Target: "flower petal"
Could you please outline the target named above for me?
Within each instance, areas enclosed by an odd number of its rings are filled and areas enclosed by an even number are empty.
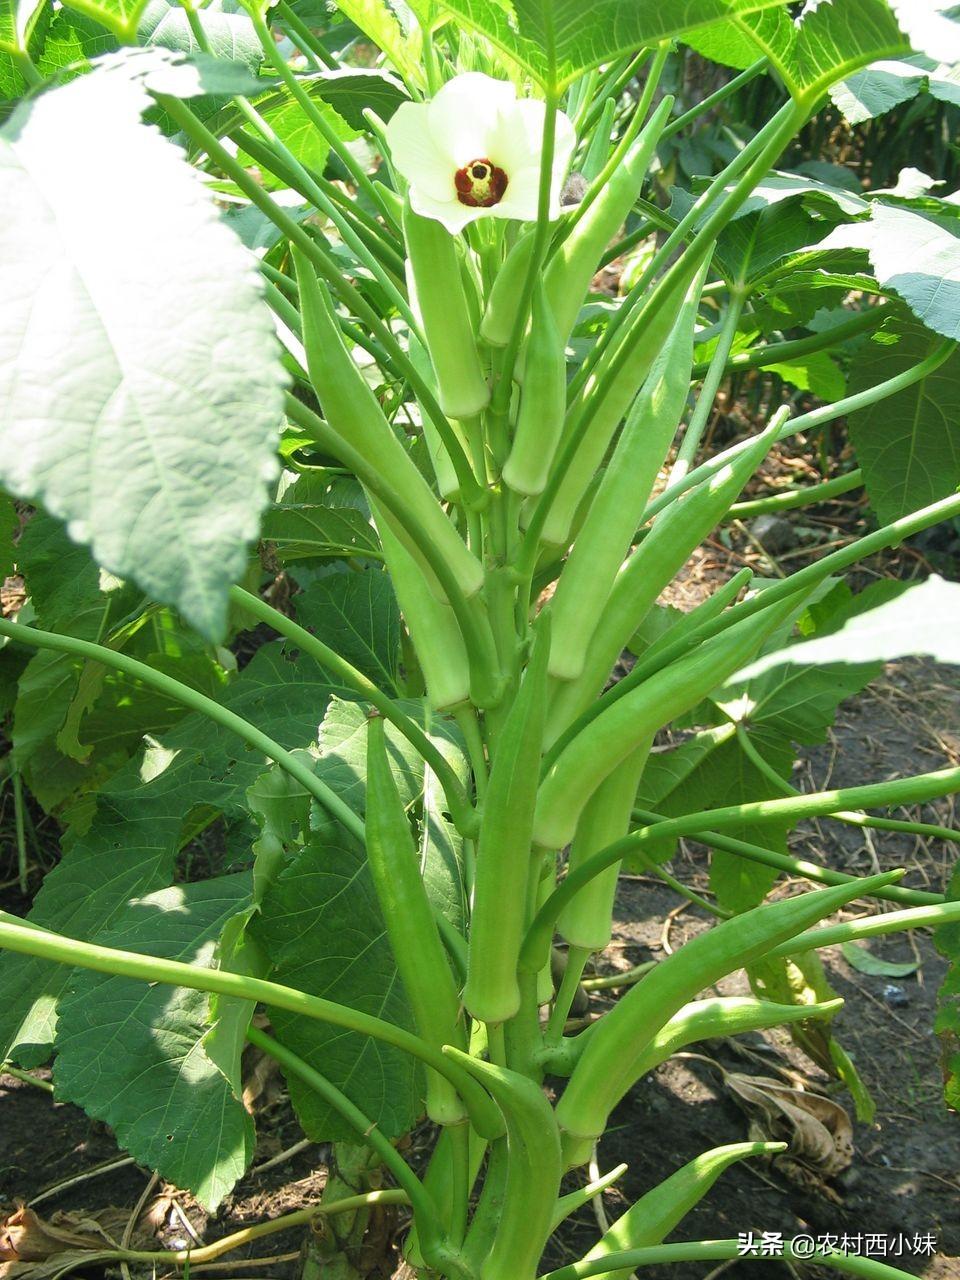
[[[436,200],[448,200],[456,197],[449,157],[438,150],[431,137],[428,118],[429,108],[428,104],[403,103],[386,126],[386,136],[394,166],[412,186]]]
[[[437,199],[417,186],[411,186],[409,195],[412,208],[418,214],[441,222],[451,234],[456,235],[468,224],[495,211],[499,206],[487,208],[465,206],[456,199]]]
[[[484,211],[496,217],[516,219],[522,221],[536,221],[539,201],[539,165],[529,165],[510,175],[504,198],[497,204]]]
[[[442,87],[428,106],[429,128],[434,145],[450,159],[455,170],[473,159],[487,157],[492,138],[497,132],[500,117],[515,104],[515,88],[510,82],[497,80],[477,71],[457,76]]]

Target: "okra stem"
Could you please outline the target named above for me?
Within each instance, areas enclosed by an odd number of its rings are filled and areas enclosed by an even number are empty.
[[[684,433],[668,482],[668,487],[672,487],[690,470],[694,461],[722,379],[726,370],[727,361],[736,336],[738,324],[747,296],[744,289],[732,289],[730,295],[727,311],[723,318],[714,354],[699,392],[695,406]]]
[[[0,634],[15,642],[35,648],[64,652],[121,671],[230,730],[276,763],[299,782],[319,804],[357,838],[364,840],[363,821],[318,777],[297,757],[248,721],[206,695],[128,655],[105,646],[71,636],[61,635],[0,618]]]
[[[861,469],[857,468],[845,474],[804,488],[787,490],[757,499],[736,503],[729,509],[728,518],[746,519],[760,514],[781,512],[832,500],[836,497],[863,487],[864,481]]]
[[[818,927],[804,932],[770,951],[770,956],[790,956],[800,954],[804,951],[887,934],[913,928],[934,928],[960,920],[960,901],[950,901],[882,914],[833,926]]]
[[[852,314],[851,318],[820,333],[815,333],[805,338],[765,343],[748,351],[738,353],[728,358],[726,365],[727,372],[764,367],[830,348],[845,340],[878,327],[884,322],[891,309],[889,303],[865,308]],[[696,365],[694,369],[694,377],[703,377],[711,365],[707,363]]]
[[[407,1053],[437,1071],[453,1083],[470,1110],[472,1124],[483,1135],[494,1139],[504,1131],[497,1107],[471,1077],[414,1033],[374,1016],[278,983],[224,970],[217,970],[84,942],[49,931],[0,910],[0,948],[75,967],[157,983],[256,1001],[379,1040]]]
[[[579,889],[608,866],[629,856],[634,849],[658,838],[693,835],[699,830],[710,830],[743,824],[750,825],[766,821],[786,819],[794,823],[806,818],[829,815],[839,809],[885,807],[919,802],[960,791],[960,768],[952,768],[890,781],[778,799],[751,802],[687,815],[659,823],[630,834],[589,859],[560,885],[543,905],[528,931],[520,953],[520,969],[536,972],[549,954],[554,922]]]
[[[665,140],[686,128],[692,122],[713,109],[763,72],[767,65],[767,57],[762,57],[724,85],[683,114],[677,117],[666,129],[663,136]]]
[[[359,693],[399,730],[429,765],[442,787],[446,801],[458,830],[468,832],[476,828],[476,814],[454,770],[440,750],[415,721],[403,711],[396,702],[346,660],[310,632],[260,598],[238,586],[230,589],[231,600],[279,633],[294,641],[300,649],[314,657],[318,663]]]

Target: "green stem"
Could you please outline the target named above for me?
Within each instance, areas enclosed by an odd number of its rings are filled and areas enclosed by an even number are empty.
[[[853,315],[850,319],[819,333],[815,333],[803,338],[765,344],[747,351],[738,353],[727,359],[726,372],[737,372],[753,368],[762,368],[830,348],[853,337],[878,327],[884,322],[891,309],[889,305],[868,307]],[[702,377],[710,366],[705,364],[694,365],[693,377]]]
[[[279,0],[275,8],[275,13],[300,39],[314,56],[329,69],[338,70],[338,64],[336,60],[290,7],[286,0]]]
[[[566,952],[566,962],[559,989],[556,995],[544,1037],[544,1046],[554,1046],[559,1044],[586,965],[592,953],[590,949],[571,945]]]
[[[298,1077],[346,1120],[362,1142],[370,1146],[393,1175],[401,1189],[405,1192],[414,1210],[421,1244],[425,1246],[432,1235],[434,1243],[440,1243],[438,1231],[439,1210],[431,1194],[375,1123],[329,1080],[295,1053],[251,1024],[246,1033],[248,1041],[277,1061],[288,1072]]]
[[[25,832],[24,815],[24,801],[22,779],[19,771],[15,769],[12,774],[17,855],[19,888],[22,895],[27,895],[29,887],[29,866]]]
[[[403,711],[396,702],[345,659],[307,630],[257,596],[235,585],[229,592],[233,602],[297,644],[300,648],[379,710],[385,719],[392,723],[428,764],[442,786],[446,800],[457,829],[468,834],[475,831],[477,824],[476,815],[454,770],[437,746],[414,720]]]
[[[223,970],[207,969],[203,967],[84,942],[60,935],[0,910],[0,948],[67,965],[105,973],[258,1002],[369,1037],[408,1053],[450,1080],[470,1109],[474,1126],[486,1136],[494,1136],[504,1128],[498,1109],[482,1088],[446,1056],[413,1033],[370,1014],[268,980]]]
[[[710,830],[702,830],[691,834],[689,838],[706,845],[794,875],[827,885],[837,885],[855,882],[858,877],[821,866],[821,865]],[[943,895],[897,886],[889,886],[875,890],[873,896],[890,901],[927,905],[936,905],[943,901]],[[663,814],[635,807],[633,811],[633,820],[646,824],[657,824],[668,820]]]
[[[923,801],[960,791],[960,767],[879,783],[778,799],[757,801],[686,815],[659,823],[630,834],[589,858],[555,890],[540,909],[527,934],[521,954],[521,966],[527,970],[537,971],[548,953],[555,921],[579,890],[608,867],[628,858],[635,850],[657,839],[696,835],[697,830],[756,824],[767,821],[787,821],[791,826],[806,818],[828,815],[847,808],[887,807]]]
[[[648,659],[640,659],[627,676],[599,698],[567,729],[552,749],[555,754],[574,738],[595,718],[613,703],[672,662],[690,652],[699,644],[740,621],[794,593],[804,592],[833,574],[840,573],[861,559],[901,542],[908,537],[939,522],[960,514],[960,496],[952,495],[883,527],[786,578],[773,584],[672,643],[667,643]],[[691,476],[687,476],[676,488],[685,487]]]
[[[429,388],[412,364],[390,328],[356,288],[344,279],[341,268],[293,218],[275,202],[183,102],[158,94],[162,106],[188,137],[198,145],[237,186],[250,201],[273,222],[289,241],[301,249],[330,287],[350,309],[376,336],[409,383],[425,412],[434,424],[450,455],[465,501],[485,501],[486,495],[473,473],[459,441]]]
[[[769,1269],[771,1258],[758,1252],[744,1256],[741,1243],[731,1240],[684,1242],[611,1252],[591,1261],[583,1260],[546,1273],[539,1280],[589,1280],[590,1277],[629,1272],[637,1268],[655,1264],[689,1261],[720,1261],[731,1260],[756,1261]],[[865,1280],[913,1280],[909,1273],[869,1258],[817,1248],[810,1252],[796,1252],[790,1240],[784,1240],[783,1257],[802,1264],[814,1262]]]
[[[753,500],[736,503],[728,511],[728,518],[744,519],[767,513],[776,513],[828,501],[838,496],[863,487],[864,481],[861,469],[857,468],[844,475],[803,488],[790,490]]]
[[[960,842],[960,831],[931,824],[901,820],[880,818],[846,811],[839,811],[830,817],[853,826],[907,833],[956,842]],[[780,775],[755,746],[746,728],[742,723],[734,722],[738,744],[759,773],[784,795],[798,796],[804,794]]]
[[[0,618],[0,635],[29,647],[67,653],[121,671],[229,730],[276,763],[299,782],[313,798],[361,842],[364,837],[364,827],[361,819],[320,779],[298,758],[248,721],[206,695],[128,655],[89,641],[45,631]]]
[[[947,340],[938,346],[930,355],[913,367],[863,391],[789,420],[784,425],[777,439],[782,440],[803,431],[811,430],[892,396],[924,379],[937,370],[954,353],[957,343]],[[713,475],[752,443],[752,439],[747,439],[716,455],[691,471],[677,484],[649,503],[644,512],[641,527],[684,492]]]
[[[54,1087],[52,1083],[42,1080],[28,1072],[19,1068],[8,1062],[1,1062],[0,1067],[0,1074],[4,1074],[50,1094],[54,1093]]]
[[[727,362],[737,331],[738,324],[747,296],[745,289],[732,289],[728,307],[721,326],[714,355],[709,365],[692,414],[683,436],[676,460],[670,474],[669,486],[679,482],[692,466],[717,395],[720,383],[725,374]]]
[[[662,140],[668,139],[684,129],[695,120],[713,109],[754,79],[766,69],[768,60],[764,57],[758,60],[724,85],[685,113],[678,117],[667,126],[662,136]]]
[[[796,955],[806,950],[883,935],[908,929],[925,927],[934,928],[960,921],[960,901],[950,901],[934,905],[887,913],[860,920],[808,930],[773,949],[770,954],[776,956]]]

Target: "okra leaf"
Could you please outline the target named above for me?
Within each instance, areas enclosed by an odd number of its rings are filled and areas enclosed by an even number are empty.
[[[264,53],[251,21],[245,14],[200,8],[196,12],[208,46],[208,51],[214,58],[240,63],[256,74],[262,64]],[[201,51],[201,47],[188,21],[186,10],[180,5],[167,0],[149,0],[137,26],[137,40],[141,45],[162,47],[173,51],[194,54]]]
[[[919,55],[901,60],[884,60],[871,65],[831,89],[831,99],[850,124],[857,124],[881,115],[926,91],[939,100],[956,103],[960,94],[960,85],[956,67]]]
[[[0,492],[0,583],[13,572],[15,564],[15,554],[13,540],[18,528],[19,523],[14,503],[10,497],[4,493]]]
[[[138,23],[147,5],[148,0],[64,0],[65,7],[73,9],[93,18],[107,28],[123,43],[134,43]]]
[[[420,27],[409,19],[409,13],[403,14],[407,6],[390,4],[384,0],[338,0],[337,9],[387,55],[396,67],[402,70],[418,84],[422,79],[421,53],[422,41]]]
[[[190,714],[161,738],[148,738],[145,749],[120,770],[97,792],[94,813],[70,828],[63,839],[61,860],[47,875],[29,916],[32,921],[75,937],[95,940],[113,923],[129,901],[169,886],[178,849],[217,814],[227,819],[228,856],[248,857],[256,831],[248,815],[245,793],[267,765],[266,759],[199,714]],[[331,689],[327,678],[305,653],[293,661],[279,642],[262,646],[221,700],[291,751],[312,744]],[[51,963],[5,952],[0,958],[0,1055],[34,1065],[46,1060],[53,1041],[58,999],[68,984],[71,971]]]
[[[864,477],[871,503],[881,522],[890,522],[954,492],[960,483],[960,438],[955,424],[960,413],[960,353],[953,353],[939,368],[910,387],[850,415],[847,425]],[[885,341],[894,332],[885,325],[875,339],[861,346],[851,372],[849,391],[854,395],[916,365],[935,350],[942,340],[916,323],[901,320],[896,328],[901,338],[894,346]]]
[[[814,105],[825,91],[860,68],[879,59],[896,57],[910,52],[909,43],[902,33],[886,0],[844,0],[844,3],[807,4],[795,19],[784,8],[732,18],[733,23],[756,44],[757,56],[765,54],[782,78],[787,89],[796,100]],[[710,56],[722,56],[722,47]]]
[[[208,1210],[214,1210],[245,1171],[253,1154],[253,1121],[228,1079],[209,1058],[201,1042],[207,1029],[209,996],[202,992],[85,971],[74,971],[60,1006],[54,1079],[56,1098],[80,1105],[90,1116],[110,1124],[122,1148],[174,1184],[191,1191]],[[213,962],[216,941],[226,921],[250,898],[250,877],[240,874],[171,888],[128,902],[99,938],[105,945],[209,967]]]
[[[391,951],[363,849],[343,835],[329,831],[317,835],[274,880],[248,930],[273,964],[271,977],[311,994],[331,999],[411,1029],[410,1015]],[[423,1076],[412,1057],[378,1041],[277,1009],[268,1008],[276,1037],[336,1085],[391,1137],[407,1132],[422,1110]],[[306,1135],[318,1141],[355,1140],[355,1131],[311,1089],[294,1076],[287,1078],[291,1098]]]
[[[8,299],[0,324],[0,476],[15,495],[41,500],[106,569],[130,579],[155,599],[175,605],[198,631],[216,641],[226,632],[228,586],[241,575],[277,470],[276,443],[282,423],[282,364],[254,262],[217,217],[212,202],[179,150],[139,119],[151,100],[142,80],[151,75],[165,89],[185,70],[160,49],[110,57],[96,72],[21,104],[0,134],[0,244]],[[186,68],[203,91],[204,71]]]
[[[399,610],[389,577],[378,568],[358,572],[340,571],[323,576],[310,586],[297,601],[297,612],[302,624],[386,692],[397,691],[401,628]]]
[[[85,14],[62,8],[53,13],[45,40],[36,60],[39,72],[46,77],[58,76],[61,83],[80,74],[89,62],[118,48],[118,42],[114,35]]]
[[[300,82],[311,96],[328,104],[350,128],[360,133],[369,129],[363,111],[370,108],[386,123],[402,103],[409,100],[409,96],[400,81],[388,73],[372,68],[351,68],[318,72],[300,77]]]
[[[379,539],[367,513],[352,502],[352,492],[326,476],[307,472],[285,491],[281,499],[267,511],[260,534],[280,564],[287,565],[297,562],[333,558],[382,558]]]
[[[953,1110],[960,1110],[960,924],[946,924],[935,930],[933,937],[937,949],[950,963],[938,994],[938,1011],[934,1029],[941,1041],[945,1101]],[[960,862],[954,868],[946,896],[949,901],[960,901]]]
[[[441,6],[487,37],[542,82],[563,88],[587,69],[639,47],[675,37],[704,24],[729,22],[733,16],[782,6],[783,0],[676,0],[668,5],[659,0],[593,0],[587,22],[581,0],[441,0]],[[548,55],[549,49],[555,50],[553,60]]]
[[[823,249],[858,249],[866,251],[875,275],[881,286],[899,296],[928,329],[953,339],[960,338],[960,236],[953,222],[911,209],[877,201],[872,202],[869,220],[837,228],[820,244]]]
[[[960,63],[960,16],[955,0],[890,0],[891,6],[903,31],[916,51],[951,64]]]
[[[21,63],[24,55],[34,59],[42,46],[44,34],[49,25],[52,10],[45,0],[0,0],[0,101],[12,100],[20,96],[27,87],[21,68]]]

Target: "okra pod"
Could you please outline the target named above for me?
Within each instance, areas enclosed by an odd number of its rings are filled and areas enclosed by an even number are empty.
[[[797,602],[790,598],[732,627],[635,688],[596,717],[566,746],[545,776],[538,795],[533,835],[536,843],[550,849],[560,849],[572,839],[585,804],[617,765],[667,723],[693,706],[753,657],[765,637],[797,607]]]
[[[459,501],[461,496],[460,483],[448,451],[441,438],[436,426],[428,413],[422,416],[422,427],[425,441],[440,495],[450,501]],[[426,384],[436,393],[436,389],[433,385],[433,370],[428,353],[414,333],[409,335],[409,355],[411,362]],[[467,453],[468,446],[458,423],[452,418],[449,422],[450,428]]]
[[[465,545],[387,421],[377,401],[345,347],[328,292],[309,261],[294,249],[301,301],[304,346],[310,377],[329,427],[355,449],[381,475],[402,498],[410,514],[446,561],[466,597],[474,596],[483,586],[483,567]]]
[[[366,850],[367,860],[393,955],[420,1035],[437,1049],[452,1044],[466,1047],[466,1040],[457,989],[435,922],[420,872],[417,851],[410,825],[389,764],[384,723],[378,715],[367,722]],[[466,1120],[466,1108],[448,1080],[427,1068],[427,1113],[434,1122],[442,1125],[459,1124]]]
[[[846,903],[898,878],[899,872],[866,878],[856,884],[827,888],[761,906],[731,918],[692,939],[656,967],[608,1013],[592,1034],[557,1106],[557,1117],[563,1130],[578,1140],[600,1137],[612,1109],[637,1079],[637,1069],[654,1037],[696,994],[735,970],[753,963],[773,948],[841,908]]]
[[[551,258],[544,277],[545,290],[563,344],[568,340],[602,255],[630,212],[639,195],[658,141],[672,108],[673,98],[668,95],[662,100],[610,179],[592,202],[587,211]]]
[[[676,433],[688,395],[693,358],[696,317],[703,276],[702,270],[689,290],[675,324],[631,408],[612,457],[561,574],[550,607],[552,619],[551,675],[560,680],[571,681],[581,674],[591,639],[623,560],[628,553],[661,466]]]
[[[470,666],[460,627],[450,605],[435,596],[420,566],[397,535],[392,519],[372,498],[371,505],[395,593],[422,670],[429,703],[436,709],[453,709],[468,702],[470,694]]]
[[[503,470],[503,478],[510,488],[527,496],[539,494],[545,488],[566,412],[566,367],[565,350],[543,290],[540,284],[534,293],[532,326],[527,347],[525,374],[513,442]]]
[[[473,417],[489,404],[490,391],[482,368],[468,302],[463,283],[455,240],[438,221],[418,215],[411,208],[408,200],[404,208],[403,229],[416,292],[416,303],[422,320],[424,335],[435,376],[440,406],[448,417],[462,419]]]
[[[689,288],[712,246],[704,245],[688,251],[661,280],[613,346],[600,361],[581,394],[568,411],[562,450],[571,439],[576,439],[575,452],[547,512],[541,533],[543,542],[559,547],[566,547],[572,523],[583,496],[601,464],[614,435],[674,327]]]
[[[507,1166],[502,1210],[492,1247],[480,1266],[481,1280],[535,1280],[538,1264],[550,1232],[561,1179],[561,1146],[555,1114],[541,1088],[527,1077],[509,1069],[484,1062],[448,1046],[444,1051],[488,1089],[502,1111],[506,1126]]]
[[[568,870],[572,872],[590,857],[626,834],[629,830],[638,787],[652,743],[652,736],[634,749],[604,780],[584,807],[569,854]],[[571,945],[594,951],[603,950],[611,941],[613,906],[620,866],[617,862],[592,879],[562,912],[558,920],[558,931]]]
[[[463,994],[464,1004],[474,1018],[498,1024],[516,1015],[521,1002],[517,976],[517,959],[527,920],[532,877],[531,832],[533,826],[546,699],[549,622],[543,618],[538,624],[527,670],[501,732],[488,781],[477,848],[474,896],[468,951],[468,975]]]
[[[704,1196],[724,1171],[737,1161],[754,1156],[774,1154],[785,1149],[786,1144],[779,1142],[744,1142],[715,1148],[695,1158],[649,1191],[608,1228],[600,1240],[584,1257],[584,1261],[591,1261],[628,1249],[647,1247],[661,1243]],[[596,1274],[592,1280],[630,1280],[631,1268]]]
[[[531,231],[521,235],[510,250],[497,273],[490,290],[480,328],[480,335],[484,342],[493,347],[507,347],[518,315],[536,236]]]
[[[642,542],[617,575],[591,639],[583,671],[577,679],[557,689],[549,710],[546,735],[548,745],[599,696],[612,668],[664,587],[669,583],[710,530],[721,520],[774,442],[779,428],[771,424],[733,461],[662,512]]]

